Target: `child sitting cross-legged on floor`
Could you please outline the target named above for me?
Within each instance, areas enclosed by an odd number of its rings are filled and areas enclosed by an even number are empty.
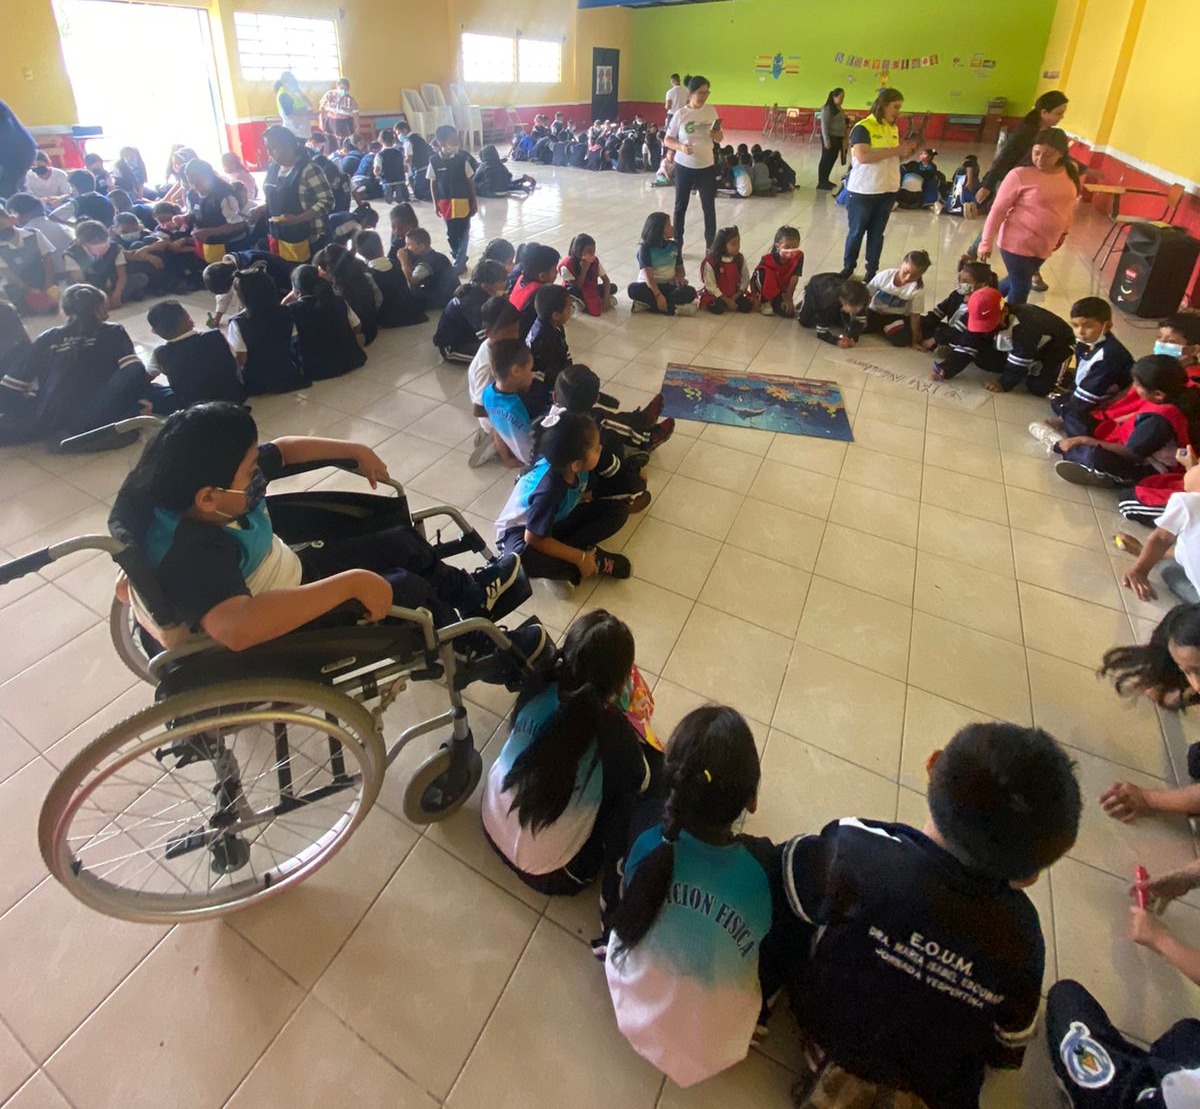
[[[731,310],[748,314],[755,307],[755,299],[750,290],[751,279],[744,256],[741,251],[740,232],[737,227],[724,227],[717,230],[711,247],[701,264],[701,277],[700,308],[717,316]]]
[[[350,306],[336,294],[314,265],[303,264],[296,267],[292,275],[293,292],[283,299],[296,328],[293,346],[297,363],[305,376],[312,381],[340,376],[364,365],[368,356],[362,347],[360,322]]]
[[[405,236],[405,247],[397,253],[397,260],[412,292],[424,310],[442,309],[450,299],[458,285],[458,278],[450,259],[445,255],[433,249],[429,233],[423,228],[418,227],[408,231]]]
[[[629,504],[619,499],[590,499],[591,474],[599,462],[601,451],[599,429],[589,416],[565,412],[540,438],[541,457],[520,476],[497,521],[497,540],[504,553],[520,553],[527,575],[577,584],[584,578],[596,575],[629,578],[632,564],[624,555],[603,549],[598,545],[618,532],[629,518]]]
[[[1098,421],[1089,435],[1039,436],[1049,442],[1052,454],[1061,457],[1055,464],[1056,474],[1071,483],[1103,488],[1133,485],[1146,477],[1182,469],[1178,451],[1200,441],[1200,391],[1190,387],[1186,371],[1176,358],[1164,355],[1150,355],[1138,360],[1132,368],[1133,386],[1127,394],[1096,412]]]
[[[333,537],[293,552],[274,531],[263,499],[269,482],[289,464],[351,458],[372,486],[387,475],[387,466],[365,445],[330,439],[291,436],[260,444],[256,424],[247,409],[227,403],[207,403],[174,413],[147,447],[117,496],[132,518],[145,521],[145,532],[135,536],[181,625],[175,629],[158,628],[135,594],[131,599],[140,624],[169,646],[201,630],[230,650],[242,651],[302,627],[350,600],[360,603],[369,621],[385,619],[393,606],[428,609],[439,627],[476,614],[498,620],[529,594],[520,587],[520,561],[505,556],[471,573],[440,561],[431,546],[410,523],[360,536]],[[512,635],[527,655],[541,643],[542,636],[521,630]]]
[[[283,393],[306,387],[309,382],[297,362],[293,338],[296,328],[291,312],[281,302],[274,280],[259,263],[236,273],[233,286],[244,307],[227,321],[228,342],[237,362],[240,376],[248,395]]]
[[[831,822],[819,833],[794,837],[783,849],[782,882],[791,912],[785,944],[789,991],[798,1022],[807,1042],[809,1072],[791,1090],[796,1109],[837,1106],[976,1107],[987,1068],[1017,1069],[1035,1033],[1045,961],[1045,944],[1036,909],[1025,891],[1076,842],[1082,797],[1070,757],[1045,731],[1006,723],[971,723],[927,759],[929,817],[921,830],[901,824],[851,818]],[[864,1034],[863,1013],[870,1013],[870,1034]]]
[[[557,375],[572,362],[564,326],[573,313],[573,299],[563,285],[541,285],[534,297],[536,319],[528,333],[526,340],[533,354],[535,375],[548,392],[552,392]]]
[[[517,339],[500,339],[490,343],[489,356],[493,380],[483,389],[482,404],[495,434],[502,461],[509,466],[528,466],[533,460],[533,422],[548,410],[549,400],[543,390],[534,391],[535,381],[533,356],[528,347]]]
[[[432,340],[446,362],[470,363],[478,353],[483,327],[481,313],[484,303],[493,296],[504,295],[506,272],[499,262],[483,260],[475,268],[469,280],[458,287],[442,312]]]
[[[923,338],[921,344],[922,349],[930,351],[941,345],[949,345],[966,331],[967,312],[967,301],[971,294],[979,289],[998,286],[997,276],[986,263],[973,262],[964,257],[960,261],[957,276],[958,282],[954,290],[922,318],[921,331]]]
[[[629,285],[627,292],[631,300],[631,312],[653,311],[661,314],[691,316],[697,313],[696,290],[687,283],[680,248],[675,238],[670,216],[665,212],[652,212],[645,221],[637,254],[638,280]]]
[[[382,328],[404,327],[426,322],[427,317],[420,303],[411,291],[400,267],[384,254],[382,241],[378,233],[372,230],[364,230],[355,235],[355,247],[358,255],[365,264],[380,293],[381,299],[377,314],[378,325]]]
[[[616,286],[609,278],[596,253],[596,242],[592,236],[580,233],[571,240],[567,255],[561,259],[558,269],[560,279],[570,294],[588,315],[597,316],[616,305]]]
[[[183,408],[205,401],[225,401],[241,404],[246,395],[234,355],[220,329],[197,331],[191,316],[177,300],[167,300],[153,304],[146,316],[152,331],[165,342],[154,349],[148,369],[152,377],[159,372],[166,378],[173,396],[170,401],[174,408]],[[156,409],[162,411],[162,405],[156,403]]]
[[[503,339],[518,340],[519,315],[506,296],[494,296],[485,302],[481,310],[483,340],[467,371],[468,391],[479,426],[468,463],[471,468],[477,468],[492,460],[500,460],[507,464],[511,454],[503,440],[496,432],[487,414],[483,399],[484,391],[494,380],[492,365],[492,345]]]
[[[599,376],[587,366],[572,363],[557,376],[553,393],[553,403],[570,411],[590,414],[601,428],[603,442],[615,452],[624,456],[648,454],[670,439],[675,429],[675,420],[671,417],[660,419],[665,400],[661,393],[656,394],[645,407],[626,412],[620,410],[619,399],[601,391]]]
[[[803,272],[804,253],[800,248],[800,234],[796,228],[785,225],[777,230],[771,251],[762,257],[751,278],[750,293],[763,314],[768,316],[777,314],[790,318],[796,315],[794,300],[797,283]]]
[[[554,282],[560,257],[559,252],[553,247],[536,243],[525,244],[519,253],[520,271],[511,287],[510,300],[521,314],[519,332],[519,338],[527,338],[537,319],[536,304],[536,295],[541,288]]]
[[[923,349],[922,323],[924,308],[924,287],[923,276],[932,263],[928,253],[922,250],[914,250],[905,255],[899,267],[880,271],[867,283],[872,295],[867,314],[867,332],[881,333],[895,347],[911,346],[918,350]]]

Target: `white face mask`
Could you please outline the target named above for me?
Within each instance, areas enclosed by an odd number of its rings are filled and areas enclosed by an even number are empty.
[[[959,283],[956,287],[956,291],[963,296],[969,296],[974,290],[973,284],[967,283]]]

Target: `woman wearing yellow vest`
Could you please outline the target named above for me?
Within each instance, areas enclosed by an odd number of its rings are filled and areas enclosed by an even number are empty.
[[[847,278],[854,274],[863,237],[867,239],[865,280],[869,282],[879,268],[885,231],[900,185],[900,163],[914,152],[917,146],[916,140],[900,141],[896,123],[904,97],[897,89],[885,88],[880,91],[868,115],[853,127],[850,136],[851,168],[847,183],[849,230],[845,247],[842,277]]]

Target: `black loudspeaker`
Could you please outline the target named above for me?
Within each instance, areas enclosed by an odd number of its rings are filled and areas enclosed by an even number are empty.
[[[1131,226],[1116,271],[1110,292],[1111,303],[1128,313],[1147,318],[1167,316],[1177,311],[1185,293],[1200,253],[1200,242],[1179,228],[1149,224]]]

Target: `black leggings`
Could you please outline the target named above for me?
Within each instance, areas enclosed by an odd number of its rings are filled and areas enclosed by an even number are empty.
[[[620,530],[629,517],[629,501],[617,499],[599,499],[580,504],[564,519],[554,526],[552,538],[581,550],[593,548]],[[578,566],[547,555],[526,545],[523,526],[516,526],[506,531],[501,545],[503,553],[519,552],[527,576],[559,580],[568,580],[578,584],[581,578]]]
[[[706,252],[710,249],[717,230],[715,205],[716,187],[716,170],[714,165],[701,169],[694,169],[680,165],[676,159],[675,168],[675,186],[676,190],[673,220],[676,242],[682,254],[686,216],[693,186],[698,191],[703,214]]]
[[[381,532],[314,542],[298,551],[305,582],[320,580],[350,569],[370,570],[386,578],[392,586],[394,604],[400,607],[428,609],[439,627],[455,622],[459,616],[474,615],[482,609],[485,598],[484,591],[467,572],[439,561],[431,545],[409,525],[398,525]]]
[[[666,302],[666,315],[674,315],[677,306],[692,303],[698,294],[692,286],[685,284],[680,285],[670,282],[658,282],[658,287]],[[655,294],[646,283],[638,281],[629,285],[627,291],[629,298],[645,305],[655,312],[659,312]]]
[[[841,149],[841,144],[839,140],[827,148],[823,147],[818,168],[818,186],[827,184],[831,184],[829,174],[837,160]]]
[[[869,309],[867,315],[868,319],[866,331],[870,333],[881,333],[894,347],[904,347],[911,346],[913,339],[911,316],[896,316],[878,313]]]

